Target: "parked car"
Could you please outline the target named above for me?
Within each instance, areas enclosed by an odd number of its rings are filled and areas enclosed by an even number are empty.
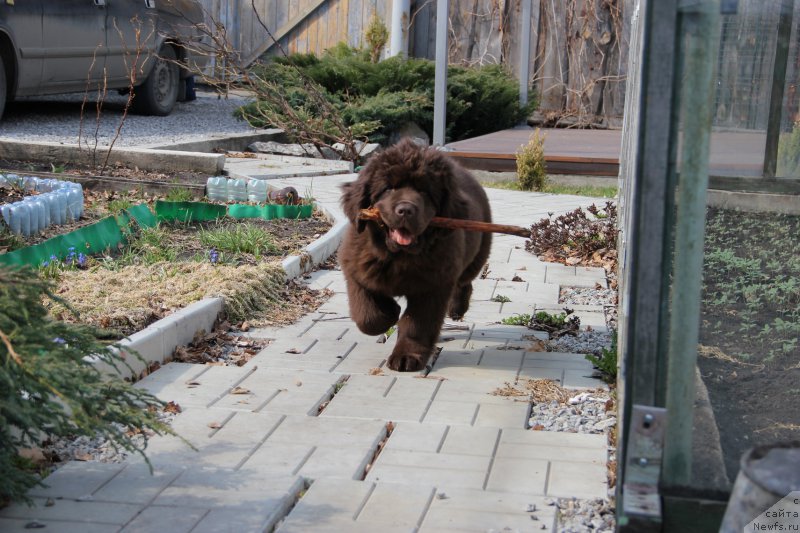
[[[110,89],[129,90],[133,71],[134,98],[131,111],[143,114],[164,116],[169,114],[182,93],[186,78],[190,75],[189,65],[202,65],[203,56],[193,53],[202,36],[197,24],[203,21],[203,7],[195,0],[0,0],[0,118],[7,101],[19,97],[86,91],[87,86],[97,88],[99,83]]]

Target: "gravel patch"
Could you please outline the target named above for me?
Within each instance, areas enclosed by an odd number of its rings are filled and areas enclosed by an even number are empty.
[[[599,532],[615,532],[615,524],[614,505],[610,500],[597,498],[589,500],[569,499],[550,500],[549,503],[558,507],[558,521],[557,532],[562,533],[584,533],[588,531]]]
[[[530,427],[535,430],[554,431],[577,433],[598,434],[605,433],[616,425],[617,421],[614,410],[608,411],[606,406],[611,397],[606,393],[593,392],[589,393],[582,393],[570,399],[567,406],[556,401],[538,403],[533,406],[529,421]]]
[[[566,335],[547,341],[548,351],[571,353],[586,354],[591,353],[596,355],[600,354],[602,348],[610,348],[612,339],[611,333],[603,331],[593,330],[589,331],[581,331],[576,336]]]
[[[95,128],[99,145],[109,145],[114,138],[121,121],[127,97],[110,91],[107,96],[97,125],[95,104],[98,93],[90,93],[86,105],[83,124],[81,125],[81,104],[84,97],[83,93],[38,97],[23,98],[8,104],[0,126],[0,137],[13,140],[77,144],[82,126],[81,143],[91,147],[95,146]],[[196,100],[189,102],[179,102],[171,114],[165,117],[145,116],[130,114],[126,117],[115,146],[141,146],[154,147],[199,140],[221,135],[251,133],[257,131],[245,122],[234,117],[233,110],[250,100],[242,96],[230,95],[226,98],[218,98],[215,93],[199,92]]]

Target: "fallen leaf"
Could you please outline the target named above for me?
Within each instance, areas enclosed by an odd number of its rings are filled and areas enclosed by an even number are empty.
[[[541,431],[545,429],[545,427],[544,426],[540,424],[535,424],[531,429],[535,431]]]
[[[186,384],[188,388],[194,388],[201,385],[201,383],[197,381],[187,381]]]
[[[524,282],[524,279],[517,275],[515,275],[512,279],[511,281],[514,282]]]
[[[239,386],[235,386],[230,393],[235,395],[250,394],[251,392],[250,390],[244,387]]]
[[[79,452],[74,455],[74,459],[80,461],[91,461],[93,458],[91,454],[84,452]]]
[[[212,429],[218,429],[222,427],[222,425],[218,422],[211,422],[207,424],[208,427]]]
[[[376,367],[369,370],[368,374],[371,375],[375,376],[384,375],[384,373],[382,369]]]
[[[249,331],[250,327],[250,326],[249,322],[246,321],[242,323],[239,328],[242,331]]]
[[[570,266],[574,266],[580,263],[582,259],[578,256],[571,256],[566,259],[565,263]]]
[[[179,404],[173,401],[169,401],[164,408],[164,411],[168,413],[173,413],[177,414],[182,412],[182,409]]]
[[[295,348],[290,348],[286,350],[285,353],[294,354],[301,354],[301,352],[299,349]]]
[[[527,349],[527,351],[534,352],[543,352],[547,351],[547,343],[541,340],[533,341]]]

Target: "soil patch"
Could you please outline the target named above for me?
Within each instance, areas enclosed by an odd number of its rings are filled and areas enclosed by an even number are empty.
[[[70,179],[70,175],[88,177],[101,175],[138,181],[144,180],[180,184],[205,184],[209,174],[191,171],[169,172],[160,172],[140,169],[136,167],[127,167],[120,164],[110,164],[104,168],[100,165],[85,165],[73,163],[63,164],[53,164],[45,162],[12,160],[0,158],[0,172],[14,172],[20,174],[25,172],[42,173],[56,173],[52,177],[59,179]],[[98,159],[102,160],[106,155],[102,153]]]
[[[700,357],[698,363],[710,397],[719,429],[726,467],[730,480],[735,479],[741,455],[752,446],[800,438],[800,351],[797,340],[800,336],[800,266],[800,217],[764,213],[752,214],[713,208],[708,210],[705,255]]]

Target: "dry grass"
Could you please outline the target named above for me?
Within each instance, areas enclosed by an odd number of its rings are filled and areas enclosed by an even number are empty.
[[[125,335],[141,330],[151,323],[186,305],[207,297],[222,296],[225,300],[225,312],[232,322],[253,318],[266,317],[280,305],[285,285],[284,274],[280,264],[261,263],[256,265],[229,266],[206,263],[171,263],[163,262],[147,266],[133,266],[114,271],[101,268],[88,271],[65,271],[59,283],[56,293],[80,315],[75,317],[63,304],[49,303],[50,311],[55,318],[71,322],[79,322],[113,330]]]
[[[721,360],[727,362],[739,365],[753,367],[759,369],[764,369],[766,365],[758,364],[748,363],[735,358],[725,353],[719,348],[715,346],[708,346],[700,344],[698,347],[698,355],[705,358]]]
[[[525,397],[525,401],[531,400],[535,403],[556,401],[565,405],[574,392],[564,388],[554,381],[547,379],[527,379],[518,382],[513,385],[507,382],[501,387],[490,393],[495,396],[516,397]]]

